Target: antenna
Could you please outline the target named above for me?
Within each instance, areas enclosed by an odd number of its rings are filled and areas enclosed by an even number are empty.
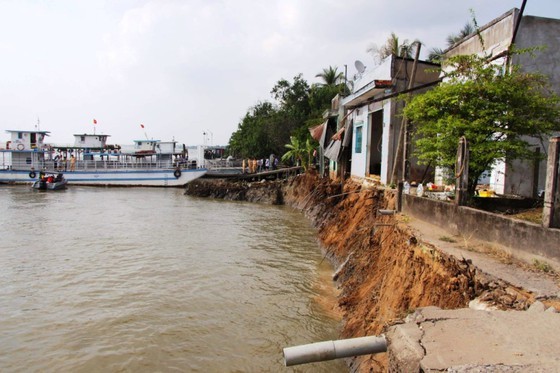
[[[361,74],[365,71],[366,67],[360,60],[356,60],[354,64],[358,72]]]

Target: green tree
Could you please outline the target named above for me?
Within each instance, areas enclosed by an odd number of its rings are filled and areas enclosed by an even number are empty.
[[[444,54],[444,50],[436,47],[436,48],[431,48],[427,57],[427,61],[434,63],[441,63]]]
[[[483,58],[474,55],[452,57],[447,62],[451,72],[447,75],[448,80],[424,94],[415,96],[404,109],[404,113],[415,126],[415,153],[421,162],[426,163],[430,162],[449,169],[454,168],[459,137],[465,136],[469,144],[470,151],[469,174],[469,193],[473,194],[479,178],[483,172],[489,169],[499,160],[510,162],[515,159],[530,159],[535,156],[529,147],[528,138],[546,138],[554,131],[560,130],[560,118],[559,97],[550,90],[547,79],[541,74],[522,72],[518,66],[512,66],[510,71],[504,72],[501,66],[489,63]]]
[[[398,37],[393,31],[385,43],[385,44],[380,47],[374,44],[367,49],[367,53],[368,52],[372,54],[377,63],[379,63],[387,57],[393,55],[398,57],[409,58],[413,58],[415,52],[419,41],[417,40],[410,42],[406,39],[401,41]]]
[[[243,119],[238,125],[238,129],[231,135],[228,147],[231,155],[244,158],[249,157],[264,157],[270,155],[270,140],[268,134],[267,128],[277,115],[277,111],[270,102],[260,102],[248,111]]]
[[[271,91],[272,97],[279,103],[280,109],[292,115],[299,117],[304,117],[310,112],[308,97],[310,88],[307,82],[303,78],[302,74],[299,74],[294,77],[293,83],[291,83],[285,79],[278,81]]]
[[[293,82],[282,79],[274,86],[271,92],[273,98],[277,101],[279,108],[277,120],[269,129],[270,136],[272,137],[273,151],[276,155],[284,152],[284,145],[290,142],[290,136],[295,136],[303,142],[308,135],[306,123],[311,116],[315,115],[311,106],[310,95],[312,89],[304,79],[300,73],[294,77]]]
[[[316,74],[316,77],[322,78],[323,82],[318,85],[325,86],[339,86],[344,83],[344,75],[342,72],[338,72],[338,67],[329,66],[328,68],[324,68],[322,73]]]
[[[467,22],[460,31],[456,34],[449,34],[446,40],[448,48],[453,46],[453,45],[467,36],[477,31],[476,25],[476,21],[473,14],[473,22]],[[441,63],[444,55],[444,50],[438,47],[430,49],[427,60],[434,63]]]
[[[467,22],[459,32],[455,34],[451,34],[447,37],[446,42],[447,40],[447,46],[450,47],[467,36],[468,36],[476,31],[476,28],[474,24],[474,14],[473,17],[473,22]]]
[[[239,157],[263,157],[272,154],[283,154],[285,150],[285,144],[290,143],[292,135],[303,144],[310,140],[309,127],[323,121],[322,115],[325,110],[330,107],[332,98],[341,91],[338,85],[323,85],[315,84],[310,87],[300,74],[295,76],[292,82],[285,79],[279,80],[271,90],[271,94],[276,103],[262,102],[249,109],[246,115],[238,125],[238,129],[233,133],[228,144],[229,154]],[[336,70],[336,67],[325,70]]]
[[[302,141],[297,138],[293,136],[290,139],[290,143],[284,146],[289,149],[281,158],[283,162],[287,162],[291,160],[295,160],[295,162],[299,164],[307,171],[311,163],[312,159],[312,154],[315,148],[314,145],[309,137],[304,141]]]

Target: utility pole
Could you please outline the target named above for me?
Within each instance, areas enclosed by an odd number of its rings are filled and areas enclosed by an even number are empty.
[[[543,216],[543,226],[547,228],[560,228],[560,137],[555,137],[550,140],[549,146],[547,168]]]
[[[455,200],[455,204],[459,206],[463,206],[467,204],[468,198],[468,185],[469,163],[469,151],[468,144],[466,139],[463,135],[459,141],[457,156],[456,169],[455,173],[456,183]]]
[[[408,128],[408,119],[405,117],[403,117],[399,134],[397,146],[397,149],[395,153],[395,158],[393,163],[393,167],[391,179],[391,183],[397,183],[397,178],[399,159],[401,162],[402,172],[401,179],[404,180],[406,175],[405,176],[406,166],[406,149],[407,145],[406,142],[406,138],[408,135],[407,126]],[[410,80],[407,89],[410,90],[414,85],[417,67],[417,63],[419,59],[421,44],[420,42],[416,42],[417,47]],[[407,95],[410,96],[410,93]],[[403,157],[400,159],[398,158]]]

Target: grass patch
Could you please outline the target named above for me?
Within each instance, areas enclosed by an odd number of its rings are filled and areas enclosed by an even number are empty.
[[[542,223],[542,215],[543,209],[544,208],[541,207],[537,208],[523,211],[516,214],[510,215],[515,218],[533,223],[540,224]]]
[[[533,262],[533,267],[539,271],[547,273],[553,273],[554,271],[551,265],[548,263],[544,261],[541,261],[537,259],[534,259]]]
[[[439,240],[444,242],[455,243],[458,241],[453,238],[448,236],[443,236],[439,237]]]

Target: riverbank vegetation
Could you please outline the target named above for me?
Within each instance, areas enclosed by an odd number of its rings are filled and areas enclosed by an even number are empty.
[[[322,116],[324,111],[330,108],[332,99],[345,89],[344,79],[336,67],[330,67],[318,75],[324,82],[310,85],[301,74],[295,76],[291,82],[285,79],[279,80],[271,90],[273,101],[266,101],[260,102],[248,110],[244,117],[238,125],[238,129],[232,134],[228,145],[230,154],[238,158],[262,158],[267,157],[271,154],[282,155],[287,151],[285,145],[293,143],[291,138],[302,144],[312,140],[308,131],[309,127],[320,123],[324,120]]]

